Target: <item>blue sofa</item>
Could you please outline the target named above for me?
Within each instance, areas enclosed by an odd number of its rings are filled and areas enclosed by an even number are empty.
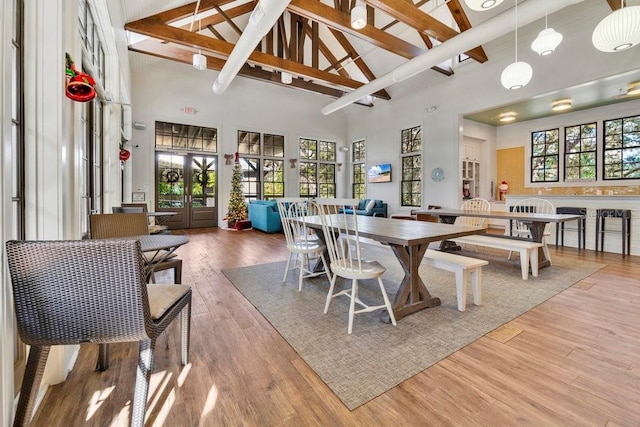
[[[251,200],[248,206],[248,214],[252,227],[263,231],[269,233],[282,232],[282,227],[281,220],[276,201],[272,200]]]
[[[373,208],[369,210],[365,209],[370,199],[361,199],[358,204],[356,208],[356,214],[370,216],[387,217],[387,203],[385,203],[380,200],[375,200],[375,204]],[[346,209],[346,213],[353,213],[353,209]]]

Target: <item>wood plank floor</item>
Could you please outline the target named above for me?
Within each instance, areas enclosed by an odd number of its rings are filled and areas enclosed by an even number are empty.
[[[551,253],[606,263],[607,267],[355,410],[350,412],[251,304],[223,276],[220,270],[287,259],[283,235],[250,230],[239,232],[210,229],[187,231],[191,242],[177,251],[184,261],[183,282],[194,286],[192,321],[191,364],[181,369],[179,362],[179,330],[172,325],[169,350],[159,340],[146,417],[149,426],[369,426],[444,425],[467,426],[484,425],[507,426],[640,426],[640,258],[562,248]],[[112,345],[112,364],[107,372],[94,371],[97,345],[83,346],[74,368],[65,382],[50,388],[33,420],[33,426],[127,426],[134,385],[137,348],[134,344]]]

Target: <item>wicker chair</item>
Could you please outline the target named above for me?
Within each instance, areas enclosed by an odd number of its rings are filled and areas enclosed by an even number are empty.
[[[96,214],[90,215],[90,231],[92,239],[103,239],[110,238],[129,237],[149,234],[148,222],[146,213],[137,212],[132,213]],[[173,254],[172,258],[162,262],[153,264],[153,272],[170,269],[174,269],[174,283],[181,283],[182,265],[182,260],[178,258]],[[157,258],[157,254],[146,254],[145,256],[148,263]]]
[[[139,242],[135,240],[79,240],[75,241],[10,241],[6,243],[7,260],[12,284],[18,332],[22,341],[31,346],[14,422],[14,426],[24,426],[29,424],[51,346],[90,343],[104,344],[139,341],[139,355],[131,422],[131,426],[143,426],[145,416],[149,382],[153,365],[156,339],[180,313],[181,317],[182,347],[181,352],[182,366],[188,362],[192,291],[190,287],[181,285],[157,285],[147,286],[144,282],[144,263]]]

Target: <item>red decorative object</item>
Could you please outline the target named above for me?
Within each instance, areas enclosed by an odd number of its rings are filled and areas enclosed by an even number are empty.
[[[67,80],[65,93],[67,97],[75,101],[82,102],[86,102],[92,100],[97,95],[94,88],[95,84],[95,81],[91,76],[76,69],[73,61],[70,55],[67,52],[66,57],[66,68],[65,72]]]
[[[125,161],[128,160],[131,154],[129,150],[122,148],[119,153],[119,158],[121,161]]]
[[[240,230],[247,229],[252,227],[251,222],[250,220],[237,220],[234,225],[235,230]]]

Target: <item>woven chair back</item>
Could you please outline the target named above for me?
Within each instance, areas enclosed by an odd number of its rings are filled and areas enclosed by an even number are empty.
[[[114,213],[112,214],[96,214],[90,215],[90,233],[92,239],[98,239],[126,237],[150,234],[149,233],[147,213]]]
[[[139,242],[135,240],[78,240],[74,241],[10,241],[6,243],[8,265],[12,284],[16,318],[20,337],[27,345],[65,345],[87,343],[110,343],[148,339],[145,329],[145,319],[151,322],[147,291],[144,281],[143,263]]]

